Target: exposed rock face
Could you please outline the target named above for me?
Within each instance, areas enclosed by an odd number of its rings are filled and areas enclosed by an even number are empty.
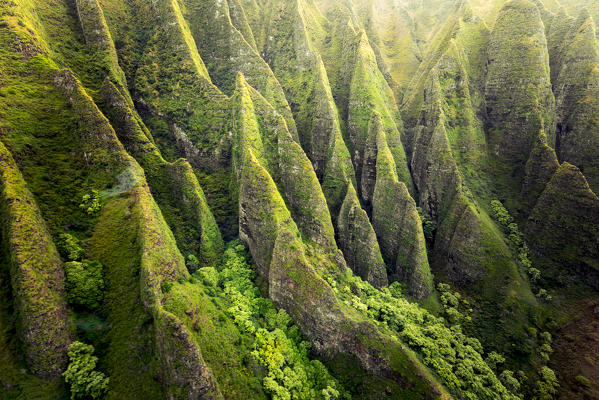
[[[138,289],[132,297],[141,303],[133,303],[134,308],[143,305],[143,312],[153,326],[152,338],[143,326],[147,321],[131,326],[130,315],[123,315],[124,310],[109,310],[109,317],[113,325],[114,336],[118,337],[116,331],[124,326],[139,332],[147,342],[131,350],[139,354],[149,350],[143,346],[150,344],[150,350],[157,358],[151,361],[161,364],[159,376],[162,389],[170,399],[196,398],[201,395],[208,399],[222,398],[200,353],[187,335],[183,326],[179,326],[173,318],[163,310],[160,302],[162,283],[188,277],[184,260],[175,243],[174,237],[152,197],[141,167],[125,150],[112,127],[74,75],[68,70],[55,73],[54,84],[63,91],[75,111],[84,144],[82,151],[90,153],[89,159],[95,166],[109,170],[122,171],[123,181],[112,195],[116,197],[105,206],[91,241],[91,254],[116,275],[114,271],[128,265],[137,272],[137,279],[130,282],[133,286],[123,290]],[[133,371],[141,367],[139,363],[143,356],[128,361],[131,370],[123,374],[115,373],[116,377],[111,383],[117,392],[127,393],[129,384],[134,386],[139,378]],[[131,293],[119,293],[119,284],[109,284],[107,296],[122,296],[131,297]],[[118,370],[124,360],[115,360],[113,355],[108,355],[110,370]],[[118,237],[127,227],[126,234],[133,237],[133,243]],[[177,349],[177,369],[173,366],[172,352]],[[117,342],[110,351],[122,350]],[[127,382],[127,378],[133,378],[136,382]]]
[[[342,135],[336,106],[334,102],[328,77],[321,58],[315,50],[315,42],[320,41],[324,30],[322,16],[308,11],[309,6],[302,1],[274,1],[271,5],[273,12],[264,17],[259,29],[264,33],[264,40],[258,40],[258,46],[283,87],[292,107],[299,134],[299,142],[311,162],[317,177],[321,183],[328,203],[335,217],[344,199],[348,182],[355,182],[355,177],[348,151]]]
[[[395,163],[387,144],[385,134],[378,114],[374,114],[371,121],[370,135],[376,137],[376,181],[372,195],[372,222],[380,243],[383,257],[388,264],[392,266],[391,279],[406,282],[410,292],[413,296],[420,299],[428,296],[433,291],[433,283],[427,256],[426,247],[421,221],[417,211],[415,202],[408,192],[406,185],[397,179]]]
[[[192,278],[184,257],[195,254],[204,266],[219,267],[224,246],[214,215],[225,222],[227,239],[239,237],[250,247],[262,291],[290,315],[318,357],[356,397],[451,398],[444,387],[461,394],[461,384],[484,376],[479,396],[505,400],[532,393],[533,387],[510,395],[478,356],[478,346],[455,328],[435,340],[437,321],[419,306],[436,307],[432,273],[472,302],[472,330],[486,347],[511,356],[520,351],[512,345],[546,322],[532,319],[541,311],[509,238],[488,213],[491,200],[499,197],[518,222],[526,220],[532,256],[559,297],[563,278],[579,279],[599,289],[598,200],[592,191],[599,175],[599,47],[591,18],[584,12],[574,20],[554,1],[528,0],[17,0],[0,2],[0,290],[0,390],[9,389],[8,398],[32,398],[23,388],[40,382],[59,398],[66,348],[72,336],[82,340],[80,318],[98,318],[99,368],[111,378],[107,399],[234,399],[248,382],[259,398],[271,395],[262,367],[246,361],[215,365],[214,353],[248,352],[255,334],[238,323],[222,294],[223,279],[206,267]],[[102,262],[106,289],[100,312],[80,313],[65,303],[61,262],[51,239],[69,231],[81,241],[86,259]],[[429,338],[446,354],[473,355],[446,376]],[[91,216],[79,207],[78,198],[96,188],[100,192],[102,211]],[[516,355],[509,365],[536,372],[538,358]],[[392,281],[404,281],[411,302],[384,288]],[[570,11],[574,1],[595,7],[591,0],[560,0]],[[271,325],[269,316],[252,321],[256,326]],[[67,323],[73,310],[78,332]],[[402,318],[418,319],[411,330]],[[425,241],[420,214],[427,216]],[[457,344],[443,350],[445,338]],[[203,331],[212,324],[220,334]]]
[[[422,107],[421,117],[422,125],[416,128],[416,133],[411,163],[411,168],[419,196],[418,204],[436,220],[441,220],[443,214],[455,195],[462,190],[462,178],[459,172],[449,144],[445,127],[445,118],[442,108],[441,90],[437,74],[434,70],[423,96],[428,100]]]
[[[380,116],[377,112],[373,112],[369,129],[368,136],[365,142],[363,163],[362,170],[362,174],[360,182],[361,186],[361,198],[371,211],[374,192],[377,179],[377,170],[378,144],[379,136],[384,134],[380,132],[381,128]]]
[[[379,115],[380,123],[385,133],[387,144],[395,163],[397,176],[410,190],[413,186],[412,181],[407,165],[406,157],[401,138],[403,127],[392,91],[379,70],[374,53],[363,30],[358,33],[355,39],[355,48],[352,62],[354,66],[349,94],[347,125],[350,151],[357,177],[361,179],[364,162],[364,153],[367,140],[372,112],[376,111]]]
[[[373,229],[367,214],[361,207],[355,190],[352,184],[350,184],[337,221],[339,236],[339,245],[343,253],[348,264],[353,269],[354,273],[378,288],[386,286],[388,282],[386,268],[380,250],[375,231]]]
[[[160,0],[151,3],[149,14],[148,32],[149,38],[135,71],[135,79],[130,83],[133,87],[134,99],[143,117],[147,120],[167,126],[166,140],[175,139],[181,151],[193,166],[214,170],[228,166],[230,154],[228,150],[225,130],[227,117],[228,99],[218,88],[213,85],[204,63],[198,52],[196,43],[183,16],[178,1]]]
[[[310,249],[302,240],[300,233],[271,176],[249,149],[245,155],[240,185],[240,235],[248,244],[261,274],[269,282],[269,294],[278,306],[286,310],[298,324],[303,334],[309,338],[317,353],[332,356],[338,353],[350,354],[358,358],[364,368],[376,374],[405,382],[407,387],[425,397],[440,398],[447,395],[435,388],[424,374],[413,364],[414,360],[404,352],[400,344],[394,340],[383,336],[373,324],[356,315],[338,301],[328,283],[323,279],[322,274],[336,270],[334,266],[326,267],[331,261]]]
[[[238,0],[212,1],[185,0],[185,16],[190,24],[190,30],[196,42],[203,43],[198,48],[203,60],[208,64],[210,76],[215,84],[224,92],[230,95],[235,89],[235,77],[237,72],[241,72],[252,86],[259,91],[284,119],[291,134],[297,141],[297,129],[288,103],[282,88],[270,68],[262,58],[258,52],[254,38]]]
[[[488,119],[491,126],[488,132],[490,151],[502,160],[523,166],[528,157],[539,130],[543,129],[547,132],[549,145],[556,143],[553,132],[555,124],[555,100],[551,90],[548,53],[544,27],[537,6],[527,0],[512,0],[505,4],[498,17],[491,35],[488,51],[488,70],[486,84],[486,103]]]
[[[564,8],[560,7],[559,11],[554,15],[550,25],[546,26],[547,34],[547,42],[550,64],[551,82],[554,89],[559,78],[558,77],[564,62],[564,43],[568,37],[572,26],[575,22],[573,18],[567,14]]]
[[[594,191],[599,190],[599,127],[599,43],[596,38],[595,26],[588,12],[584,10],[575,21],[570,24],[570,28],[562,41],[560,55],[562,61],[554,83],[557,107],[557,128],[556,149],[560,160],[576,165],[584,174]]]
[[[527,222],[526,231],[531,252],[543,268],[543,273],[555,278],[562,274],[566,275],[575,272],[586,283],[599,289],[599,265],[597,261],[599,254],[599,199],[591,190],[586,180],[578,168],[568,163],[564,162],[555,173],[540,197]]]
[[[250,149],[247,156],[241,177],[239,198],[240,238],[247,243],[252,252],[252,256],[262,276],[269,276],[272,254],[278,232],[281,226],[291,223],[291,215],[283,203],[272,179],[268,173],[258,162]],[[266,215],[258,214],[255,210],[268,210]]]
[[[6,264],[9,268],[13,299],[17,321],[16,325],[18,335],[23,345],[27,364],[35,375],[48,379],[59,378],[67,364],[67,348],[71,341],[71,335],[68,320],[64,278],[61,260],[36,203],[10,153],[0,140],[0,220],[3,220],[1,237],[6,237],[6,248],[0,251],[7,256]]]
[[[234,113],[239,119],[235,149],[236,156],[235,163],[239,175],[246,150],[252,149],[257,159],[261,160],[282,188],[282,193],[289,210],[293,215],[302,234],[327,251],[336,252],[333,226],[325,198],[310,162],[297,142],[293,140],[283,120],[263,97],[247,83],[240,73],[237,80],[237,92],[234,101]]]
[[[544,132],[540,132],[529,157],[525,169],[525,175],[522,187],[521,198],[524,206],[530,210],[535,205],[538,198],[553,175],[560,165],[554,150],[548,146]]]
[[[515,298],[534,304],[534,298],[526,281],[522,279],[512,253],[505,243],[505,239],[469,190],[469,183],[475,188],[485,184],[486,177],[480,166],[488,163],[485,138],[477,119],[476,106],[482,97],[482,75],[475,73],[471,75],[469,67],[475,65],[482,51],[466,53],[462,49],[484,49],[485,37],[478,34],[475,46],[468,40],[474,32],[484,32],[485,28],[475,21],[459,20],[438,34],[450,35],[444,39],[438,38],[441,43],[447,40],[445,49],[439,48],[438,63],[431,68],[425,82],[418,83],[415,88],[422,87],[420,95],[414,94],[406,108],[407,116],[418,109],[418,115],[409,119],[417,122],[413,128],[411,169],[419,196],[419,206],[438,223],[429,259],[435,276],[442,281],[448,281],[457,287],[494,299],[492,305],[484,311],[493,317],[481,323],[496,337],[496,331],[521,332],[522,328],[519,322],[527,318],[524,312],[516,313],[510,323],[500,322],[504,311]],[[462,174],[468,174],[466,180]]]
[[[168,209],[175,208],[176,212],[166,214],[166,219],[174,233],[180,248],[186,252],[196,253],[203,264],[209,265],[216,261],[222,252],[224,247],[221,235],[214,218],[208,206],[204,193],[197,180],[189,163],[182,159],[172,163],[166,162],[155,145],[150,139],[151,135],[136,113],[127,102],[125,98],[109,80],[105,80],[100,92],[104,101],[104,108],[120,140],[128,152],[135,157],[144,169],[154,196],[160,205]]]

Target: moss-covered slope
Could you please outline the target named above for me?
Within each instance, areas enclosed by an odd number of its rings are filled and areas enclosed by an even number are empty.
[[[547,275],[554,279],[561,275],[576,273],[588,284],[597,287],[598,279],[597,249],[599,208],[599,199],[591,190],[586,180],[578,168],[566,162],[558,168],[541,195],[535,207],[532,211],[526,226],[530,246],[533,254],[539,261]]]
[[[502,161],[512,163],[511,168],[517,168],[525,162],[540,129],[545,129],[548,135],[548,143],[554,146],[555,101],[551,88],[548,54],[544,27],[537,5],[526,0],[516,0],[506,3],[498,16],[491,36],[487,55],[488,69],[485,94],[487,114],[490,125],[488,132],[490,151]]]
[[[12,306],[16,315],[16,330],[23,345],[27,363],[34,374],[43,378],[57,378],[66,366],[66,350],[71,340],[68,323],[62,264],[58,253],[34,199],[27,187],[12,155],[0,141],[0,153],[1,189],[3,230],[2,237],[6,238],[2,252],[7,259],[2,265],[9,270],[3,272],[3,276],[10,276],[10,283],[12,287]]]
[[[388,146],[380,115],[375,112],[370,122],[368,142],[374,143],[375,153],[375,183],[369,196],[372,200],[372,214],[373,226],[379,239],[383,257],[391,267],[391,279],[403,281],[407,284],[410,294],[419,299],[429,296],[433,289],[433,284],[428,261],[425,241],[421,221],[416,208],[416,204],[410,195],[405,184],[397,179],[395,163]]]
[[[562,60],[553,82],[557,107],[557,125],[556,150],[561,161],[566,161],[579,167],[584,174],[595,191],[599,190],[599,185],[597,179],[599,169],[597,157],[599,149],[599,124],[598,120],[599,106],[597,99],[599,92],[599,43],[596,38],[594,22],[585,9],[570,26],[562,41],[559,56]]]
[[[543,398],[541,391],[553,391],[550,337],[572,318],[564,309],[594,296],[598,283],[596,170],[599,157],[597,91],[598,49],[592,2],[584,0],[591,13],[574,11],[572,1],[538,0],[206,0],[13,0],[0,6],[0,398],[64,398],[77,387],[62,381],[68,344],[74,340],[94,344],[98,370],[110,378],[105,398],[316,398],[452,398]],[[96,266],[99,296],[93,308],[75,302],[68,262]],[[225,242],[239,237],[248,247],[254,261],[232,262],[231,249],[244,252],[238,241],[223,254]],[[297,351],[281,350],[292,341]],[[562,351],[556,377],[565,363]]]

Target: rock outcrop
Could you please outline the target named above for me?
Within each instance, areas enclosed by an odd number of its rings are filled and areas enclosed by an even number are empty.
[[[520,196],[524,207],[530,211],[535,204],[538,198],[553,175],[560,165],[554,150],[547,143],[546,137],[545,133],[541,131],[538,136],[537,140],[534,145],[526,165],[524,179]]]
[[[544,26],[537,6],[527,0],[512,0],[505,4],[499,14],[490,38],[487,56],[488,68],[485,91],[487,114],[490,126],[487,133],[490,151],[502,161],[511,164],[513,169],[523,166],[528,157],[538,133],[543,128],[547,134],[549,146],[553,146],[555,142],[554,128],[555,124],[555,101],[551,88],[548,52]]]
[[[383,260],[375,232],[371,224],[367,213],[362,209],[358,199],[357,194],[351,182],[348,187],[346,196],[342,206],[337,220],[339,236],[338,243],[348,264],[352,269],[354,273],[370,283],[375,287],[380,288],[386,286],[388,282],[386,266]]]
[[[1,237],[6,238],[1,251],[7,258],[2,267],[7,266],[9,271],[13,303],[16,316],[16,330],[23,346],[27,364],[33,373],[41,378],[52,379],[59,378],[67,363],[67,348],[71,341],[70,327],[68,320],[64,278],[61,259],[34,199],[8,149],[0,141],[0,218],[3,222]]]
[[[565,161],[575,165],[583,172],[591,187],[595,191],[599,190],[599,161],[597,155],[599,151],[599,97],[599,43],[596,38],[595,24],[585,9],[580,14],[578,18],[570,24],[569,30],[562,40],[560,54],[561,62],[553,84],[556,98],[557,114],[556,150],[560,161]]]
[[[599,252],[597,244],[599,240],[599,199],[591,190],[586,180],[578,168],[565,161],[557,170],[542,193],[530,215],[526,227],[527,240],[532,254],[538,261],[542,269],[542,273],[554,279],[562,275],[570,275],[575,272],[583,282],[595,287],[599,287],[599,265],[597,261]]]
[[[373,226],[379,240],[383,257],[391,269],[390,280],[399,280],[406,283],[411,295],[419,299],[427,297],[433,291],[433,284],[428,261],[425,241],[421,221],[416,208],[416,204],[410,195],[405,184],[397,178],[395,162],[388,146],[379,114],[374,113],[370,123],[369,134],[369,142],[376,142],[376,182],[371,195],[372,201],[372,216]]]

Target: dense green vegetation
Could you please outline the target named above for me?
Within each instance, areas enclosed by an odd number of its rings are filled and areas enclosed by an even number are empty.
[[[599,44],[596,26],[598,7],[589,0],[56,0],[0,0],[0,400],[99,399],[245,399],[268,400],[397,399],[582,400],[599,398],[599,196]]]
[[[97,361],[97,357],[93,355],[94,347],[80,342],[73,342],[69,347],[68,353],[69,359],[69,364],[67,369],[63,374],[64,379],[69,386],[72,400],[81,398],[83,399],[87,398],[98,399],[104,395],[108,387],[109,379],[102,373],[95,370]]]
[[[277,310],[271,300],[261,296],[258,288],[254,283],[256,273],[251,264],[245,247],[238,241],[230,242],[217,266],[201,268],[191,276],[189,283],[171,283],[163,285],[162,289],[166,297],[166,308],[176,314],[189,307],[201,306],[195,302],[207,302],[212,304],[210,308],[212,315],[220,315],[233,323],[220,323],[212,328],[217,330],[212,338],[208,340],[201,334],[207,328],[200,320],[190,321],[201,342],[200,347],[208,357],[210,353],[209,346],[214,346],[215,351],[227,353],[222,347],[228,346],[244,366],[250,370],[249,376],[236,379],[251,381],[260,380],[265,393],[274,399],[281,400],[320,399],[329,400],[346,398],[347,394],[334,377],[332,377],[322,363],[309,355],[310,344],[303,340],[298,328],[283,309]],[[227,383],[236,391],[245,384],[239,382],[231,381]],[[216,375],[231,373],[215,369]],[[237,337],[233,342],[228,340],[231,336]],[[215,360],[213,366],[218,368]],[[234,375],[229,378],[235,380]]]
[[[530,281],[537,286],[541,277],[541,273],[538,268],[533,267],[528,247],[524,236],[519,229],[517,224],[506,209],[501,202],[494,199],[491,203],[491,207],[494,217],[502,227],[516,253],[519,264],[523,271],[528,274]],[[536,296],[550,302],[551,297],[544,288],[539,288]]]
[[[435,316],[403,297],[401,287],[397,282],[387,288],[379,291],[359,278],[352,277],[347,285],[336,289],[348,304],[383,324],[390,329],[405,343],[419,355],[424,363],[435,371],[451,392],[460,398],[471,399],[499,398],[504,399],[520,399],[518,391],[511,392],[506,389],[483,358],[483,347],[477,339],[466,336],[462,331],[461,322],[468,319],[456,310],[460,301],[458,295],[449,291],[447,285],[439,284],[442,301],[446,305],[445,310],[449,320]]]

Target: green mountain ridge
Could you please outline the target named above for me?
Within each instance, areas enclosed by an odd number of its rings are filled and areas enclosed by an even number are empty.
[[[0,0],[0,399],[104,398],[109,399],[589,399],[599,396],[598,316],[599,302],[599,41],[594,20],[599,17],[595,2],[583,0],[151,0]],[[90,345],[94,355],[83,356],[75,351],[79,341]]]

